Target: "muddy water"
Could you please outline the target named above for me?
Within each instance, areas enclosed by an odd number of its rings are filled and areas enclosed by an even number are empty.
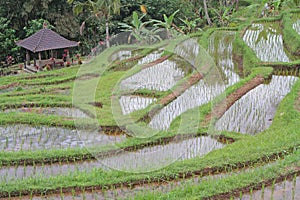
[[[266,129],[271,125],[277,108],[282,99],[290,92],[292,86],[298,79],[297,77],[289,76],[273,76],[271,82],[268,84],[264,84],[257,87],[250,91],[239,100],[233,104],[230,108],[217,122],[215,126],[216,130],[222,130],[245,133],[253,135],[258,133]]]
[[[10,126],[4,126],[0,127],[0,151],[9,151],[32,150],[50,149],[69,148],[73,148],[80,147],[80,148],[98,145],[102,145],[113,144],[121,141],[126,138],[123,136],[110,136],[102,134],[97,131],[91,131],[91,132],[80,130],[74,130],[56,127],[49,127],[43,126],[37,127],[33,127],[26,125],[14,125]]]
[[[252,194],[246,194],[241,197],[243,198],[237,198],[235,199],[248,200],[271,200],[269,199],[276,200],[296,200],[300,199],[300,177],[298,176],[299,177],[294,177],[293,180],[287,180],[280,183],[274,184],[274,186],[269,186],[265,188],[264,189],[264,190],[253,191]]]
[[[40,176],[47,177],[72,173],[76,171],[81,172],[85,171],[88,172],[96,168],[101,168],[105,170],[116,169],[136,172],[156,169],[171,164],[177,160],[183,160],[192,158],[198,156],[203,156],[212,151],[223,147],[224,145],[209,137],[198,137],[200,138],[195,138],[153,147],[146,148],[133,152],[121,152],[120,154],[109,157],[96,160],[75,163],[65,164],[55,164],[42,166],[40,165],[34,166],[2,167],[0,170],[0,181],[6,181],[27,178],[31,178]]]
[[[210,77],[209,80],[200,80],[198,83],[191,87],[175,100],[166,106],[156,115],[152,119],[149,125],[151,128],[159,130],[168,130],[173,120],[180,115],[188,110],[204,104],[209,102],[215,97],[220,94],[229,86],[239,81],[239,77],[234,71],[233,57],[232,50],[232,44],[234,37],[235,32],[217,32],[211,36],[209,43],[209,48],[208,50],[211,56],[213,56],[217,66],[211,71],[215,71],[218,75],[213,78]],[[192,46],[189,48],[192,52],[187,51],[186,54],[191,53],[193,58],[198,57],[195,55],[199,49],[199,45],[191,40],[190,42],[196,46]],[[182,52],[185,52],[183,48]]]
[[[120,61],[131,57],[132,56],[132,52],[128,50],[122,50],[120,51],[119,51],[113,54],[110,59],[112,60],[110,61],[114,61],[118,60]]]
[[[290,60],[286,54],[284,50],[282,34],[280,31],[280,28],[278,23],[266,23],[262,24],[254,23],[245,33],[243,37],[243,39],[250,48],[253,49],[259,59],[263,60],[261,61],[274,62],[278,61],[285,62],[289,62]]]
[[[48,108],[26,108],[10,109],[3,111],[6,112],[17,112],[34,113],[48,115],[55,115],[68,117],[79,118],[88,118],[89,116],[85,113],[79,109],[73,108],[61,108],[57,107],[52,108],[50,107]]]
[[[165,61],[156,65],[155,66],[144,69],[130,77],[122,81],[121,82],[121,88],[126,89],[130,89],[134,90],[141,89],[147,89],[151,90],[166,91],[175,85],[177,81],[184,77],[184,72],[179,68],[175,62],[168,60]]]
[[[119,100],[119,104],[120,103],[123,115],[126,115],[137,110],[140,110],[145,108],[153,102],[157,100],[156,98],[151,98],[136,96],[121,96]]]

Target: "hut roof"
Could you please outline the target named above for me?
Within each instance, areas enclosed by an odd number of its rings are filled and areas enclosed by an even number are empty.
[[[23,40],[16,42],[17,45],[29,50],[35,53],[35,52],[46,51],[46,50],[59,49],[65,48],[78,46],[78,43],[74,41],[71,41],[61,36],[55,32],[49,29],[45,28],[43,29]]]

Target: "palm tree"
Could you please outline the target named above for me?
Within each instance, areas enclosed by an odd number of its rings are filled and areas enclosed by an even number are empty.
[[[120,0],[86,0],[88,1],[80,2],[76,1],[73,10],[76,15],[77,15],[81,13],[86,9],[87,10],[92,11],[93,15],[99,19],[102,17],[106,18],[105,19],[106,35],[106,46],[110,48],[109,35],[109,21],[112,14],[120,14],[120,10],[121,4]],[[68,4],[69,2],[70,4],[74,2],[74,0],[68,0]]]

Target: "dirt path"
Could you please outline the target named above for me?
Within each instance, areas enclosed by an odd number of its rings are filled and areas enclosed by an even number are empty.
[[[142,69],[145,69],[153,66],[163,62],[167,60],[170,56],[171,55],[167,55],[162,57],[161,57],[158,59],[149,63],[144,64],[142,67]]]
[[[264,78],[260,76],[256,76],[256,77],[252,79],[244,85],[228,96],[222,101],[216,105],[214,107],[211,113],[209,113],[206,117],[204,121],[204,124],[206,124],[211,121],[212,118],[217,118],[217,119],[221,118],[224,114],[234,103],[251,90],[258,86],[264,82]]]
[[[203,75],[198,72],[194,74],[188,79],[188,80],[184,82],[175,89],[172,93],[161,99],[159,103],[163,105],[166,105],[171,102],[179,96],[189,88],[203,78]]]
[[[9,84],[1,86],[0,85],[0,90],[2,90],[14,87],[18,86],[20,84],[18,82],[14,82],[14,83]]]

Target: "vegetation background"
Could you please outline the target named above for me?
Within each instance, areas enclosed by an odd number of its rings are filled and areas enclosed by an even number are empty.
[[[80,41],[80,46],[77,53],[84,55],[88,54],[91,50],[95,46],[106,39],[106,31],[105,24],[107,19],[108,23],[110,36],[116,34],[122,30],[119,23],[123,23],[130,24],[133,12],[137,11],[140,17],[145,11],[141,8],[142,4],[147,13],[143,19],[145,21],[152,19],[164,21],[163,15],[169,16],[176,11],[179,10],[174,20],[176,27],[186,33],[202,30],[206,25],[215,26],[236,25],[238,17],[233,14],[241,7],[248,7],[247,10],[259,10],[258,7],[262,8],[265,3],[270,2],[279,9],[283,4],[294,7],[299,5],[299,0],[264,0],[260,1],[236,0],[142,0],[92,0],[88,1],[84,0],[18,0],[7,0],[5,1],[0,1],[0,61],[4,61],[8,55],[12,55],[17,61],[22,62],[24,58],[24,52],[15,45],[15,41],[22,39],[34,33],[43,27],[43,22],[46,21],[51,29],[71,40]],[[104,4],[97,13],[97,9],[86,6],[76,14],[76,4],[94,3],[96,5]],[[105,18],[105,11],[109,10],[111,6],[117,4],[119,5],[118,12],[114,12]],[[79,31],[84,21],[85,27],[84,31]],[[250,16],[255,16],[250,12]]]

